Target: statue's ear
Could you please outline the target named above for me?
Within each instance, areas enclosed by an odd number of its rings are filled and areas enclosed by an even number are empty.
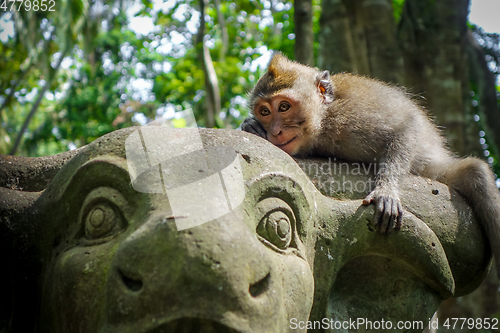
[[[329,103],[333,102],[334,98],[334,96],[333,87],[330,79],[330,75],[328,71],[324,71],[319,74],[318,75],[316,79],[318,89],[320,93],[323,98],[325,103]]]

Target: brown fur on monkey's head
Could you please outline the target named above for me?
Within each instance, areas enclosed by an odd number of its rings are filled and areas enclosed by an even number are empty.
[[[276,93],[282,90],[292,88],[297,81],[302,77],[306,76],[307,72],[315,71],[313,69],[290,60],[280,52],[274,52],[271,60],[268,66],[267,71],[258,81],[249,95],[249,106],[252,112],[256,101],[260,98],[271,96]]]

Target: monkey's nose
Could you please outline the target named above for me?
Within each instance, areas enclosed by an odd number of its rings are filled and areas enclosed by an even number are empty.
[[[278,138],[278,135],[279,137],[282,133],[282,132],[281,128],[275,128],[277,129],[273,129],[271,132],[271,135],[274,137]]]

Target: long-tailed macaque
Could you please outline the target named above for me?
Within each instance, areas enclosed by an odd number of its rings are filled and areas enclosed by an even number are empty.
[[[327,71],[321,71],[291,61],[277,52],[270,62],[267,71],[258,81],[249,97],[249,106],[254,117],[246,120],[242,125],[243,130],[262,136],[292,156],[314,155],[335,157],[352,162],[378,163],[375,187],[363,201],[364,205],[375,203],[374,224],[378,224],[379,233],[388,233],[401,227],[403,211],[398,192],[400,176],[410,173],[438,180],[455,189],[467,198],[485,229],[495,258],[500,264],[500,195],[492,172],[486,163],[474,157],[459,159],[446,149],[444,140],[421,107],[414,103],[403,90],[369,78],[348,74],[337,74],[331,77]]]

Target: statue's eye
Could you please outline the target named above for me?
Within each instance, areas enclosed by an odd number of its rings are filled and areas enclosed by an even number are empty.
[[[92,240],[110,236],[121,230],[121,222],[122,218],[114,205],[108,202],[99,202],[92,206],[85,215],[84,219],[85,237],[90,240]]]
[[[284,250],[289,247],[292,237],[292,224],[288,215],[283,212],[279,210],[271,212],[262,219],[257,228],[257,233],[261,236],[280,249]]]
[[[263,243],[278,251],[285,250],[294,244],[295,217],[293,212],[286,202],[278,198],[268,198],[263,200],[257,205],[257,209],[261,212],[263,216],[257,226],[256,231]]]
[[[267,107],[264,107],[260,109],[260,113],[262,116],[266,116],[270,115],[271,112],[270,111]]]
[[[108,241],[125,229],[128,223],[125,217],[131,215],[128,211],[129,203],[121,193],[115,189],[107,187],[100,187],[91,191],[85,199],[80,212],[80,230],[79,237],[84,244],[91,245]]]
[[[288,102],[282,102],[279,106],[279,110],[280,112],[284,112],[289,110],[291,106]]]

